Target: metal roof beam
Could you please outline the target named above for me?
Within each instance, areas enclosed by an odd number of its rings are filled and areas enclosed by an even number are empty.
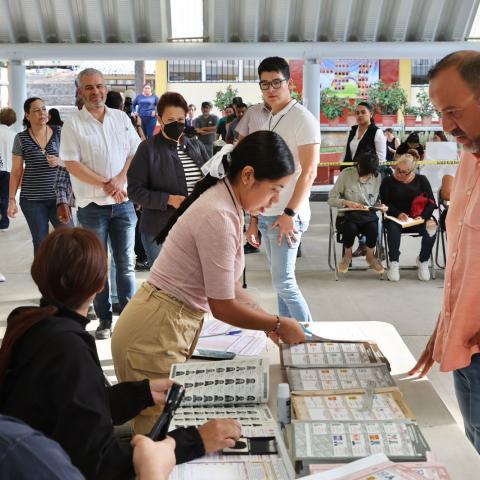
[[[96,0],[96,5],[98,14],[98,18],[100,33],[100,41],[103,43],[107,43],[107,36],[106,19],[104,7],[103,2],[103,0]]]
[[[58,44],[25,43],[11,44],[0,44],[0,58],[24,60],[45,60],[52,59],[83,60],[87,59],[96,60],[136,60],[140,59],[151,60],[160,58],[171,59],[203,59],[207,58],[218,59],[244,58],[249,59],[277,55],[292,59],[337,58],[363,59],[367,58],[386,59],[409,58],[437,58],[458,50],[468,49],[480,51],[480,42],[286,42],[276,42],[242,43],[225,43],[152,43]]]
[[[2,9],[2,13],[4,17],[8,32],[8,37],[9,35],[10,42],[15,43],[18,41],[13,24],[13,21],[10,6],[8,0],[1,0]]]

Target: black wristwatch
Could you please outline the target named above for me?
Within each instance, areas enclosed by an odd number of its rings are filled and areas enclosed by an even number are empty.
[[[287,206],[284,210],[284,214],[285,214],[290,217],[294,217],[296,215],[295,211],[288,207]]]

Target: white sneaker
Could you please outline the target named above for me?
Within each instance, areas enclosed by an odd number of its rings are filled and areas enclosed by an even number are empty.
[[[4,282],[6,281],[6,277],[2,274],[0,272],[0,282]]]
[[[0,233],[5,233],[9,231],[10,227],[8,227],[0,229]]]
[[[394,282],[398,282],[400,279],[399,263],[398,261],[394,261],[389,263],[389,267],[387,271],[387,276],[388,280]]]
[[[421,281],[429,281],[430,279],[429,261],[422,262],[420,262],[418,256],[417,258],[417,265],[418,269],[417,271],[418,279]]]

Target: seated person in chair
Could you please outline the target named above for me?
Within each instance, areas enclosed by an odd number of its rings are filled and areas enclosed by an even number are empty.
[[[340,209],[344,208],[353,209],[353,211],[339,212],[336,220],[337,230],[342,232],[344,255],[337,269],[341,273],[347,272],[352,258],[352,248],[356,237],[360,234],[365,236],[367,250],[366,259],[371,268],[380,275],[384,272],[384,268],[380,261],[375,257],[374,252],[378,236],[378,218],[375,211],[368,210],[368,207],[378,206],[381,178],[378,172],[379,163],[377,155],[371,149],[356,155],[357,165],[343,170],[340,174],[334,186],[330,192],[328,202],[330,206]]]
[[[428,264],[436,237],[436,223],[432,216],[436,206],[435,201],[429,181],[424,175],[416,174],[416,159],[412,154],[408,153],[397,157],[393,176],[384,178],[380,188],[380,196],[384,204],[388,207],[389,215],[401,221],[406,221],[410,218],[417,219],[424,219],[423,223],[404,228],[399,223],[386,219],[385,224],[387,239],[388,253],[390,262],[387,276],[390,281],[399,281],[400,277],[399,268],[401,233],[415,233],[422,237],[421,248],[417,263],[419,280],[427,281],[431,278]]]

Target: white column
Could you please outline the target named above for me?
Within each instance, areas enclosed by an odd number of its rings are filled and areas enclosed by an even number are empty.
[[[17,115],[17,121],[14,127],[17,131],[20,131],[22,127],[22,120],[24,115],[23,108],[24,103],[27,97],[26,86],[26,68],[23,62],[18,60],[10,60],[8,63],[8,88],[9,104],[15,111]]]
[[[303,92],[302,96],[303,100],[303,105],[314,115],[316,119],[320,120],[320,66],[316,62],[316,60],[306,60],[303,66]]]
[[[136,95],[142,94],[143,93],[143,89],[145,82],[145,61],[141,60],[135,60],[135,83]]]

